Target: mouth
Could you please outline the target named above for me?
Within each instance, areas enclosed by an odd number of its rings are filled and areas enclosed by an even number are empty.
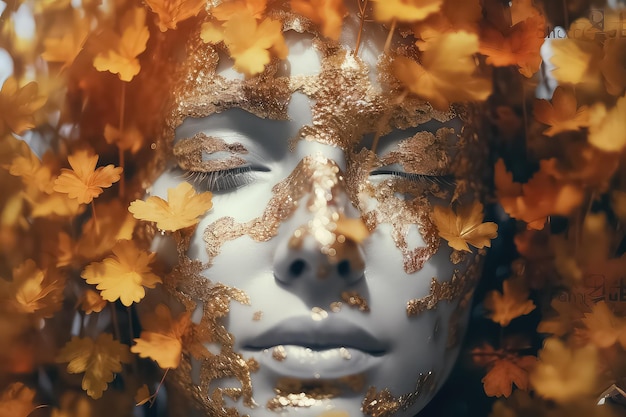
[[[379,364],[387,351],[387,346],[364,329],[341,319],[329,319],[321,321],[314,321],[309,317],[287,319],[279,323],[267,331],[243,343],[243,350],[254,356],[260,364],[278,375],[299,378],[335,378],[362,373]]]

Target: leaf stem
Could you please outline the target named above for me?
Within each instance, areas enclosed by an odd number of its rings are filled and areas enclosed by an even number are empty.
[[[385,53],[388,53],[391,43],[392,38],[396,28],[397,22],[397,20],[393,18],[390,30],[385,43],[384,50]]]
[[[116,306],[115,302],[113,302],[109,304],[111,308],[111,312],[114,330],[117,341],[121,341],[121,334],[119,326],[118,318],[117,317]]]
[[[368,0],[363,0],[361,3],[361,0],[357,0],[358,5],[360,14],[359,23],[359,29],[357,35],[356,44],[354,54],[357,57],[359,52],[361,41],[362,35],[364,27],[365,18],[365,14],[368,2]]]
[[[120,105],[119,126],[119,130],[120,140],[124,134],[125,111],[126,93],[126,82],[122,82],[121,94]],[[123,171],[120,178],[119,193],[120,198],[123,198],[125,191],[125,171]],[[118,141],[119,161],[120,166],[124,169],[125,165],[124,150],[120,146]]]
[[[95,231],[96,235],[99,235],[100,231],[99,225],[96,213],[95,203],[96,202],[92,200],[91,204],[92,212],[92,216],[94,224]]]
[[[161,387],[164,383],[164,381],[170,369],[171,368],[167,368],[164,373],[156,389],[154,394],[151,396],[153,397],[150,401],[150,406],[151,408],[156,400],[158,394]]]

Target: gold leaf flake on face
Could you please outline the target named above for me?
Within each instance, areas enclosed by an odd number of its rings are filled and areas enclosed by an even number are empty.
[[[219,138],[208,136],[203,133],[198,133],[191,138],[181,139],[173,146],[173,153],[180,168],[187,171],[208,172],[222,171],[240,167],[246,164],[246,160],[240,156],[248,153],[247,149],[240,143],[229,144]]]
[[[369,312],[370,310],[367,300],[355,291],[343,291],[341,294],[341,299],[348,305],[353,308],[357,308],[360,311],[365,312]]]
[[[419,132],[410,138],[402,141],[397,145],[397,149],[390,152],[381,158],[381,163],[385,165],[398,164],[403,167],[406,172],[411,173],[431,175],[445,175],[450,173],[450,146],[448,142],[457,143],[449,138],[455,136],[455,131],[451,128],[442,128],[437,130],[436,135],[430,132],[425,131]]]
[[[436,386],[435,380],[433,372],[430,372],[420,375],[416,383],[414,390],[399,397],[395,397],[387,388],[379,391],[374,387],[369,388],[363,401],[361,409],[364,414],[371,417],[390,417],[400,410],[406,410],[412,406],[423,394],[431,394]]]

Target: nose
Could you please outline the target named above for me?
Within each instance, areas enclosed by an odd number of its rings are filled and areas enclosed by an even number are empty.
[[[300,206],[293,215],[281,226],[274,258],[274,277],[284,285],[306,282],[307,286],[339,285],[344,286],[352,285],[360,281],[364,276],[365,263],[358,236],[362,236],[366,226],[361,222],[357,211],[352,204],[347,193],[343,174],[336,162],[319,154],[313,156],[305,156],[296,168],[293,175],[302,179],[299,183],[300,191],[294,198],[298,198]],[[355,228],[362,229],[355,234]]]

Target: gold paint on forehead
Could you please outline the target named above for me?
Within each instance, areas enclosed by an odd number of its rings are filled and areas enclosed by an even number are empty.
[[[419,376],[415,386],[414,390],[397,398],[386,388],[378,393],[376,387],[370,387],[367,392],[362,404],[361,411],[366,415],[372,417],[390,417],[398,411],[404,411],[410,408],[419,398],[425,394],[432,394],[436,386],[433,371]]]
[[[365,312],[369,312],[370,310],[367,300],[355,291],[343,291],[341,294],[341,299],[348,305],[353,308],[357,308],[360,311]]]
[[[335,379],[313,380],[306,380],[294,378],[280,378],[277,383],[274,389],[276,396],[269,400],[267,404],[267,408],[272,411],[279,412],[287,407],[298,408],[308,408],[314,406],[323,404],[323,400],[337,397],[347,392],[358,392],[363,389],[365,382],[365,376],[360,374]]]
[[[178,141],[173,148],[173,153],[180,168],[188,171],[205,172],[212,172],[226,170],[236,168],[246,164],[246,160],[238,155],[244,155],[248,153],[247,149],[240,143],[227,144],[223,139],[209,136],[203,133],[198,133],[191,138],[185,138]],[[227,153],[227,157],[205,160],[203,157],[220,152]]]
[[[431,175],[444,175],[449,174],[450,164],[450,147],[448,144],[450,137],[455,135],[454,129],[450,128],[442,128],[437,130],[436,135],[427,131],[420,132],[408,139],[401,141],[397,146],[397,150],[390,152],[381,158],[381,163],[384,165],[399,164],[408,173]]]

